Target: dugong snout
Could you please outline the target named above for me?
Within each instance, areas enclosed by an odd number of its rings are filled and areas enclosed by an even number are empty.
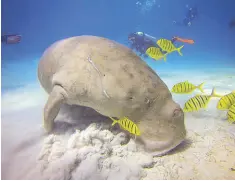
[[[177,146],[185,139],[186,135],[186,131],[184,123],[184,114],[182,110],[178,104],[174,102],[171,98],[170,98],[165,101],[165,104],[161,107],[160,108],[157,104],[153,109],[150,114],[146,114],[145,120],[145,124],[140,124],[139,126],[142,131],[142,134],[140,138],[141,142],[144,143],[145,150],[146,150],[155,156],[164,154],[168,152]],[[147,125],[151,125],[151,127],[149,126]]]

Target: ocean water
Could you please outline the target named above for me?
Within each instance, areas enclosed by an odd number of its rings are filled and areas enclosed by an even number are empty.
[[[42,127],[43,109],[48,96],[40,86],[37,76],[37,69],[38,63],[45,49],[57,40],[80,35],[95,35],[111,39],[128,46],[128,33],[142,31],[154,37],[170,39],[174,36],[192,39],[196,42],[192,45],[187,43],[182,50],[183,56],[175,52],[167,56],[167,61],[158,61],[148,58],[142,58],[160,77],[167,85],[170,90],[175,83],[187,80],[197,85],[205,81],[204,90],[209,95],[214,87],[219,94],[227,94],[235,89],[235,26],[232,30],[228,25],[231,20],[235,18],[235,1],[231,0],[176,0],[132,0],[124,1],[114,0],[110,1],[106,0],[72,0],[64,1],[60,0],[40,1],[20,0],[2,0],[2,34],[17,33],[22,34],[22,40],[19,44],[9,45],[1,44],[1,69],[2,73],[1,86],[1,173],[2,179],[235,179],[235,172],[230,169],[235,167],[235,124],[230,124],[226,119],[226,111],[220,111],[215,108],[219,98],[212,98],[206,110],[190,113],[185,113],[185,123],[188,134],[184,145],[167,155],[160,157],[153,157],[139,148],[133,139],[128,140],[126,134],[120,130],[111,130],[109,120],[88,109],[77,107],[63,107],[57,119],[57,130],[60,134],[46,136]],[[198,18],[194,20],[191,27],[174,25],[173,20],[182,21],[189,7],[198,7]],[[181,95],[173,94],[174,99],[182,108],[187,100],[200,92],[196,90],[192,95]]]

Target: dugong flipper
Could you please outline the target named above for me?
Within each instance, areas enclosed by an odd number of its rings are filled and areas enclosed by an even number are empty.
[[[61,86],[57,85],[55,85],[52,90],[50,94],[49,95],[48,99],[44,108],[44,120],[43,125],[45,129],[49,132],[53,129],[54,121],[54,120],[58,114],[61,106],[61,104],[65,103],[66,96],[66,92]]]
[[[186,135],[184,120],[184,114],[181,108],[172,98],[172,96],[167,86],[153,70],[139,57],[129,48],[114,41],[105,38],[93,36],[78,36],[61,40],[53,44],[43,53],[38,66],[38,78],[42,87],[49,95],[44,111],[44,126],[46,131],[49,132],[53,129],[54,124],[54,120],[58,113],[62,104],[85,106],[94,109],[103,116],[121,118],[126,116],[137,124],[140,130],[141,135],[137,137],[136,141],[143,143],[145,150],[157,155],[165,153],[175,147],[183,141]]]

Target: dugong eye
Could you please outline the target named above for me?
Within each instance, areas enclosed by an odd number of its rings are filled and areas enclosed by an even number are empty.
[[[173,113],[173,117],[177,117],[181,115],[182,113],[182,112],[181,108],[177,108],[175,109],[174,109]]]
[[[126,98],[129,100],[133,100],[133,98],[134,97],[130,96]]]

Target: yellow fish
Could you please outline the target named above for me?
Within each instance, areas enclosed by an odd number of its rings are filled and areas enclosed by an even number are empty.
[[[221,110],[225,110],[229,109],[230,106],[234,103],[235,103],[235,90],[230,93],[223,96],[222,97],[219,101],[217,105],[217,109]]]
[[[231,123],[235,122],[235,103],[231,106],[230,107],[227,113],[228,121]]]
[[[166,53],[170,53],[174,51],[178,51],[178,53],[182,56],[183,56],[181,52],[181,50],[184,46],[185,45],[180,46],[182,47],[176,48],[173,43],[169,40],[165,39],[159,39],[157,42],[157,44],[162,50],[168,52]]]
[[[146,54],[150,57],[156,60],[160,60],[160,59],[164,58],[164,61],[166,61],[166,54],[163,54],[160,49],[161,48],[154,47],[150,47],[146,50]]]
[[[172,88],[171,92],[181,94],[188,94],[192,93],[197,87],[203,94],[204,90],[202,88],[204,84],[204,83],[199,84],[201,85],[196,86],[191,83],[187,81],[183,82],[181,82],[174,85]]]
[[[215,89],[213,88],[211,95],[197,95],[191,98],[185,103],[183,111],[186,112],[198,111],[199,109],[203,108],[207,108],[207,106],[209,102],[212,97],[221,97],[221,96],[215,93]]]
[[[136,124],[126,117],[122,118],[123,119],[116,120],[111,117],[109,118],[113,120],[112,126],[116,124],[117,122],[120,126],[120,127],[129,132],[133,134],[138,136],[140,135],[140,131]]]

